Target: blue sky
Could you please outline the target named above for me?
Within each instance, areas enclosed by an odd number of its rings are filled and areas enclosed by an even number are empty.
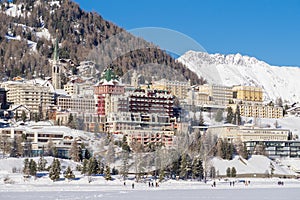
[[[127,30],[145,27],[158,27],[170,29],[180,32],[194,39],[210,53],[221,53],[225,54],[234,53],[240,53],[243,55],[253,56],[270,64],[275,65],[279,65],[300,66],[300,0],[186,0],[188,1],[178,0],[75,0],[85,11],[96,11],[107,20],[111,21]]]

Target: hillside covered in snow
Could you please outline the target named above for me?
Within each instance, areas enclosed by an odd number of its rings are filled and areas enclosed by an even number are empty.
[[[245,56],[238,54],[234,55],[210,54],[203,52],[188,51],[177,60],[186,65],[191,70],[197,73],[198,76],[206,79],[208,83],[228,86],[239,85],[244,85],[259,86],[263,88],[264,92],[264,100],[266,101],[275,100],[280,97],[284,100],[292,103],[300,101],[300,89],[298,86],[298,80],[300,76],[300,68],[298,67],[272,66],[262,61],[260,61],[253,57]]]

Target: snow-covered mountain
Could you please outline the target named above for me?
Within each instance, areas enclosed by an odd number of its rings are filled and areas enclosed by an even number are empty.
[[[245,56],[238,54],[223,55],[221,54],[210,54],[203,52],[188,51],[177,60],[188,66],[187,67],[198,74],[199,78],[201,76],[207,80],[209,84],[214,84],[230,86],[235,85],[249,85],[262,87],[264,91],[264,97],[265,101],[274,100],[279,97],[289,102],[300,102],[300,89],[299,85],[300,69],[299,67],[272,66],[262,61],[260,61],[253,57]]]

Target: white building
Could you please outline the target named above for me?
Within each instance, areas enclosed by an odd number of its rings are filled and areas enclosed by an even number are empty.
[[[54,91],[53,87],[49,81],[38,79],[28,81],[8,81],[1,84],[1,87],[5,88],[8,92],[7,93],[7,101],[13,103],[13,106],[22,105],[26,106],[30,110],[33,115],[34,113],[38,114],[42,113],[45,117],[48,107],[54,104]]]

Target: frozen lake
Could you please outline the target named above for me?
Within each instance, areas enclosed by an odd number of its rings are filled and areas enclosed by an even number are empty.
[[[23,200],[33,200],[37,199],[42,200],[61,200],[102,199],[111,199],[134,200],[142,200],[146,199],[157,200],[165,199],[176,200],[186,199],[191,200],[223,199],[238,200],[282,200],[299,199],[300,193],[299,188],[289,188],[280,187],[276,188],[239,188],[217,189],[219,188],[201,189],[179,189],[155,190],[157,189],[149,190],[123,190],[101,191],[40,191],[16,192],[10,191],[8,192],[0,191],[0,200],[14,200],[18,199]]]

